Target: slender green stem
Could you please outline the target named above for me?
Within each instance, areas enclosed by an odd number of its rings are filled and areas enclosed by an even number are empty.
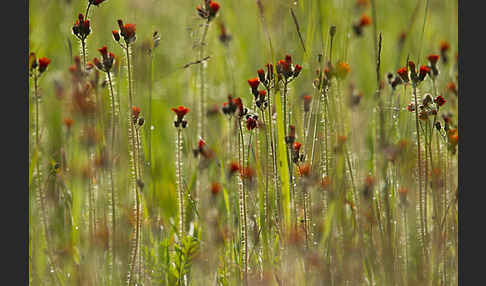
[[[86,70],[86,44],[85,39],[82,39],[81,42],[82,48],[83,64],[83,70]]]
[[[416,127],[417,145],[417,152],[418,176],[419,198],[420,220],[420,230],[423,248],[423,255],[426,256],[425,243],[425,238],[424,215],[424,195],[423,191],[422,168],[422,162],[421,143],[421,139],[419,121],[418,111],[417,88],[416,84],[413,82],[413,93],[415,108]]]
[[[85,19],[88,19],[88,15],[91,5],[91,3],[89,3],[87,7],[85,15]]]
[[[240,194],[240,202],[241,206],[240,209],[243,213],[239,215],[242,216],[242,244],[243,244],[242,248],[243,254],[242,253],[243,258],[244,276],[244,284],[247,285],[248,283],[248,265],[247,267],[248,259],[248,250],[247,246],[248,242],[247,231],[247,215],[246,198],[245,185],[242,179],[242,188]],[[244,148],[244,141],[243,132],[241,124],[241,120],[238,120],[240,135],[241,139],[240,144],[241,142],[241,148],[243,152],[241,160],[240,166],[244,166],[245,159]],[[248,155],[249,158],[249,154]]]
[[[177,168],[177,188],[179,208],[179,239],[182,240],[184,236],[184,196],[182,182],[182,161],[181,154],[182,144],[182,140],[181,136],[182,128],[178,128],[177,131],[177,156],[176,160]]]
[[[112,263],[112,276],[111,278],[113,283],[114,276],[116,272],[116,209],[115,195],[114,168],[114,156],[115,148],[116,126],[115,119],[116,115],[116,111],[115,106],[116,102],[111,76],[111,72],[108,71],[107,74],[110,91],[111,111],[111,117],[110,121],[111,129],[111,149],[112,157],[109,174],[110,178],[109,177],[111,188],[111,205],[112,227],[112,232],[111,237],[112,243],[111,247]]]

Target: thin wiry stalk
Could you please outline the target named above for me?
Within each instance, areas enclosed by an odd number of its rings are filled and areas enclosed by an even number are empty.
[[[176,176],[177,180],[178,207],[179,223],[179,238],[182,242],[184,235],[184,192],[182,182],[182,160],[181,156],[182,146],[182,128],[177,128],[177,136],[176,149],[177,149],[176,156],[177,172]]]
[[[107,76],[110,89],[109,88],[110,94],[111,116],[110,122],[111,128],[111,148],[112,158],[110,166],[109,176],[109,180],[111,188],[111,195],[110,199],[111,205],[111,212],[112,228],[110,249],[112,261],[112,273],[111,278],[113,282],[116,271],[116,201],[115,194],[114,169],[115,162],[114,161],[115,144],[116,132],[116,120],[117,114],[115,106],[116,102],[115,94],[113,88],[113,84],[111,76],[111,72],[106,72]]]
[[[138,236],[139,230],[139,226],[138,228],[140,213],[140,208],[139,204],[140,202],[139,195],[137,190],[138,174],[138,162],[136,142],[135,141],[136,133],[134,124],[135,124],[130,111],[133,104],[133,93],[132,84],[131,69],[130,58],[131,54],[130,49],[130,44],[127,43],[127,47],[124,47],[126,53],[127,63],[128,82],[129,102],[128,114],[129,134],[129,141],[130,149],[129,153],[131,165],[130,171],[132,180],[130,186],[133,190],[134,194],[136,198],[136,209],[137,225],[135,229],[135,238],[133,242],[134,243],[130,266],[130,270],[127,276],[127,284],[131,285],[134,268],[136,264],[137,255],[139,244]]]
[[[147,159],[148,157],[148,165],[150,169],[150,175],[152,182],[152,203],[156,203],[156,196],[155,183],[153,182],[154,178],[154,171],[152,159],[152,117],[153,109],[152,111],[153,99],[153,81],[154,67],[153,63],[154,59],[153,51],[151,51],[150,56],[150,65],[149,88],[149,97],[148,118],[147,122],[148,128],[147,136],[148,154]]]
[[[415,106],[416,106],[415,111],[416,126],[417,146],[417,153],[418,175],[419,198],[420,220],[420,231],[423,249],[423,255],[426,255],[425,243],[424,210],[424,199],[422,174],[422,163],[421,142],[421,138],[419,122],[418,111],[417,88],[416,84],[414,82],[412,86],[413,88],[413,94]]]
[[[199,119],[198,122],[198,137],[205,138],[205,130],[206,126],[204,120],[205,122],[205,116],[204,112],[205,108],[205,88],[204,61],[199,65],[200,81],[200,98],[198,114]],[[204,23],[204,28],[199,45],[199,59],[202,59],[204,55],[204,49],[206,38],[207,33],[209,28],[209,20]]]
[[[205,89],[205,75],[204,71],[205,67],[205,60],[199,64],[200,88],[199,104],[198,113],[198,123],[197,130],[198,138],[204,139],[206,135],[205,130],[206,126],[205,122],[206,118],[205,112],[206,108]],[[203,35],[202,33],[201,39],[199,43],[199,60],[203,59],[204,53],[204,48],[207,34],[209,27],[210,20],[208,19],[204,24]],[[201,176],[196,176],[196,191],[195,195],[196,207],[197,207],[199,199],[199,195],[201,187]]]
[[[87,69],[86,68],[86,58],[87,54],[86,45],[86,40],[84,39],[79,41],[81,42],[81,45],[82,54],[83,62],[83,70]]]
[[[247,231],[246,196],[244,181],[240,174],[239,187],[240,214],[241,236],[242,250],[243,268],[243,272],[244,284],[247,285],[248,281],[248,250],[247,246],[248,242]],[[245,159],[244,146],[244,141],[243,132],[241,124],[241,120],[238,120],[239,131],[240,135],[240,139],[239,143],[241,152],[240,158],[240,166],[244,166]]]

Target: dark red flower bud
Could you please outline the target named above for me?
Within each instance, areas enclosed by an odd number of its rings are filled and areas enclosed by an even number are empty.
[[[360,28],[361,27],[367,26],[371,24],[371,18],[368,16],[364,14],[363,14],[360,19],[359,24]]]
[[[113,30],[112,33],[114,40],[118,42],[120,40],[120,36],[118,31],[117,30]]]
[[[229,168],[229,174],[231,175],[240,170],[240,165],[236,162],[231,162]]]
[[[218,182],[215,182],[211,183],[211,189],[210,187],[211,192],[213,195],[217,195],[221,190],[222,188],[221,184],[218,183]]]
[[[258,86],[260,82],[258,78],[254,77],[256,78],[249,79],[248,82],[250,86],[252,89],[256,89]]]
[[[254,177],[255,173],[255,172],[252,168],[248,167],[245,167],[240,169],[240,174],[243,179],[247,179],[250,180]]]
[[[292,63],[292,59],[290,55],[286,55],[285,58],[285,62],[286,62],[290,65]]]
[[[431,69],[427,66],[421,66],[419,72],[419,80],[422,81],[424,80],[426,75],[430,73]]]
[[[414,62],[413,61],[409,61],[408,64],[409,70],[410,68],[411,73],[416,73],[416,66]]]
[[[255,118],[251,116],[249,116],[246,122],[246,125],[247,129],[251,131],[252,130],[257,127],[257,120],[255,120]]]
[[[219,10],[220,9],[220,5],[219,3],[214,1],[210,1],[209,4],[209,13],[211,18],[214,17]]]
[[[106,57],[108,53],[108,51],[106,46],[101,47],[103,48],[98,49],[98,50],[103,57]]]
[[[171,108],[171,110],[177,115],[177,119],[180,123],[182,121],[185,115],[189,112],[189,108],[187,108],[183,106],[179,106],[176,108]]]
[[[295,126],[293,125],[289,125],[290,132],[289,135],[291,137],[295,137]]]
[[[43,57],[38,59],[39,72],[42,73],[46,70],[51,61],[50,59],[46,57]]]
[[[447,85],[447,90],[448,90],[453,93],[456,94],[457,94],[457,90],[456,85],[454,82],[449,82]]]
[[[432,66],[436,66],[435,65],[440,58],[440,55],[434,54],[432,54],[428,56],[428,59]]]
[[[282,74],[286,77],[290,76],[290,63],[285,60],[279,60],[277,64],[277,73]]]
[[[397,73],[401,78],[403,81],[407,83],[409,80],[408,70],[407,67],[404,67],[400,68],[397,72]]]
[[[302,66],[301,66],[297,64],[296,64],[294,69],[294,73],[293,76],[296,77],[297,77],[302,69]]]
[[[414,112],[415,111],[415,107],[414,103],[410,103],[407,107],[407,110],[411,112]]]
[[[134,42],[136,39],[136,33],[135,35],[136,29],[136,25],[134,24],[125,24],[120,28],[120,32],[124,39],[127,44]],[[118,22],[119,24],[120,26],[120,22]]]
[[[312,96],[310,95],[306,95],[303,97],[304,101],[304,112],[309,112],[310,110],[310,105],[312,100]]]
[[[310,164],[308,163],[304,163],[306,164],[301,165],[298,167],[299,175],[303,177],[308,177],[310,173]]]
[[[448,51],[450,48],[450,46],[448,42],[444,41],[443,40],[440,44],[440,50],[442,53]]]
[[[70,129],[74,122],[75,121],[71,118],[65,118],[64,121],[65,126],[69,129]]]
[[[237,112],[238,110],[238,115],[239,117],[243,116],[245,112],[244,113],[244,108],[241,98],[238,97],[238,98],[233,99],[233,103],[236,107]]]
[[[260,83],[260,82],[257,77],[253,78],[252,78],[248,80],[248,84],[249,84],[252,90],[256,89]]]
[[[439,107],[445,104],[446,102],[446,100],[442,97],[444,96],[437,96],[434,100],[434,101]]]
[[[139,107],[135,106],[133,106],[132,109],[132,115],[135,119],[138,118],[139,115],[141,110]]]
[[[302,144],[298,142],[296,142],[293,144],[293,148],[294,152],[299,153],[301,148]]]
[[[258,69],[257,72],[260,82],[265,82],[265,71],[262,69]]]
[[[337,66],[337,73],[338,77],[342,79],[346,77],[350,70],[349,64],[348,64],[344,62],[339,62]]]

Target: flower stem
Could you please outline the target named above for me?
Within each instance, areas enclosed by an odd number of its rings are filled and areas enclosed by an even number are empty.
[[[417,139],[417,155],[418,173],[419,199],[420,221],[420,231],[423,249],[423,254],[425,258],[426,253],[425,244],[425,238],[424,215],[424,198],[422,178],[422,162],[421,145],[420,130],[418,112],[417,88],[417,86],[413,82],[413,93],[415,108],[416,125]]]
[[[184,196],[182,184],[182,160],[181,156],[182,144],[182,140],[181,135],[182,129],[178,127],[177,134],[177,156],[176,160],[177,168],[177,191],[178,195],[179,217],[179,236],[180,240],[182,240],[184,235]]]

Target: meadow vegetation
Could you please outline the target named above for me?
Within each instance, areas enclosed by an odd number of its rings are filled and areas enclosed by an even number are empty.
[[[29,285],[457,285],[458,264],[458,118],[457,1],[348,0],[238,1],[191,0],[187,1],[36,0],[29,3]]]

